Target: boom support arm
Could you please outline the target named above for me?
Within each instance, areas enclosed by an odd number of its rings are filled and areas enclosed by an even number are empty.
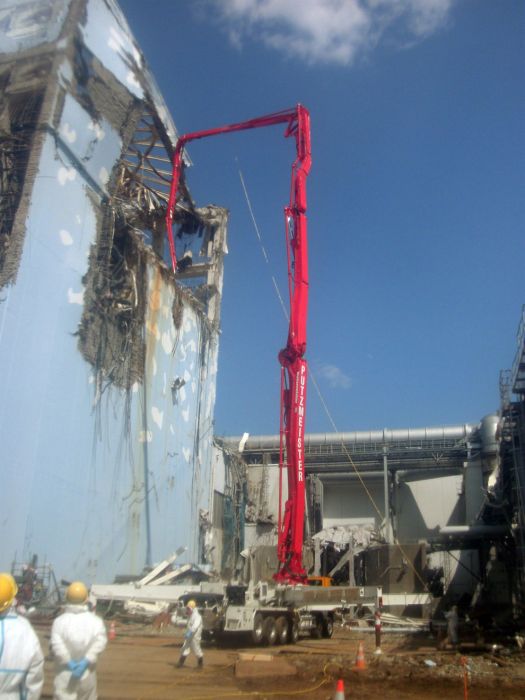
[[[306,195],[306,180],[311,167],[310,118],[307,109],[299,104],[296,108],[217,128],[185,134],[178,139],[173,158],[173,172],[166,214],[166,225],[173,271],[178,269],[173,234],[173,220],[179,183],[183,164],[183,149],[188,142],[221,134],[275,125],[282,123],[287,124],[284,137],[295,136],[297,155],[292,167],[290,200],[284,211],[287,251],[290,306],[289,328],[286,346],[278,353],[281,366],[281,399],[280,422],[281,447],[280,454],[280,475],[286,467],[288,479],[288,496],[281,520],[281,495],[279,501],[279,535],[278,544],[279,570],[275,576],[276,580],[289,583],[303,582],[307,576],[302,564],[302,552],[304,529],[305,491],[304,442],[306,403],[307,363],[303,357],[306,349],[306,329],[308,298],[308,273]]]

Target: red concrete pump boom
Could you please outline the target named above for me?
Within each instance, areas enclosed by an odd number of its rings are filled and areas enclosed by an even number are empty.
[[[303,583],[307,578],[302,562],[302,553],[304,529],[305,495],[304,439],[306,408],[307,363],[303,356],[306,349],[306,330],[308,295],[308,273],[306,195],[306,179],[311,168],[310,121],[308,110],[300,104],[292,109],[221,127],[182,135],[177,142],[173,159],[173,172],[166,216],[166,224],[173,270],[177,271],[177,264],[172,226],[176,200],[183,163],[182,152],[187,142],[216,135],[286,123],[285,137],[295,136],[297,156],[292,166],[290,201],[284,209],[290,303],[289,329],[286,346],[278,353],[281,366],[280,457],[279,524],[278,547],[279,569],[274,577],[277,581],[287,583]],[[287,473],[288,493],[282,517],[282,478],[284,467]]]

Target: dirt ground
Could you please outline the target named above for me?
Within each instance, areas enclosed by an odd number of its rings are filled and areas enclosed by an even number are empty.
[[[251,646],[220,648],[214,644],[204,645],[205,663],[203,670],[197,670],[195,659],[190,656],[185,667],[176,669],[182,634],[173,627],[161,632],[148,625],[122,624],[117,622],[115,639],[110,641],[98,664],[98,687],[100,700],[211,700],[222,698],[249,698],[273,700],[300,698],[307,700],[333,700],[338,678],[344,681],[345,698],[368,700],[415,700],[422,697],[431,700],[489,700],[500,694],[507,700],[522,700],[525,696],[525,654],[516,650],[499,656],[464,648],[459,651],[436,651],[436,642],[426,633],[402,635],[389,633],[383,635],[382,654],[376,656],[374,635],[358,628],[336,628],[332,639],[302,639],[295,645],[255,648]],[[45,667],[46,677],[43,698],[52,698],[53,662],[48,655]],[[49,647],[49,624],[35,626],[47,653]],[[355,670],[358,643],[363,641],[366,670]],[[258,672],[256,678],[240,678],[241,666]],[[291,665],[290,674],[281,677],[275,676],[284,661]],[[462,654],[468,665],[468,686],[465,692]],[[265,660],[239,661],[241,654],[255,655]]]

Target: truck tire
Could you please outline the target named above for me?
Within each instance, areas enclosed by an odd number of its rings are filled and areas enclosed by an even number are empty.
[[[253,626],[252,633],[251,631],[252,642],[257,645],[261,644],[263,640],[263,618],[260,613],[256,613],[254,617]]]
[[[323,621],[321,616],[317,616],[315,620],[313,628],[311,630],[311,637],[315,639],[319,639],[322,637],[323,633]]]
[[[323,618],[322,627],[322,638],[331,638],[333,635],[334,626],[333,623],[333,619],[329,614]]]
[[[299,637],[299,627],[297,621],[290,621],[289,626],[288,637],[290,644],[297,644]]]
[[[276,619],[276,624],[277,643],[283,645],[288,642],[288,622],[285,616],[281,616]]]
[[[267,617],[263,623],[263,637],[265,645],[271,646],[275,644],[277,640],[277,633],[275,619],[272,617]]]

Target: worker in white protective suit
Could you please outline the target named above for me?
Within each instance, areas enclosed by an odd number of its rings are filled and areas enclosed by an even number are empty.
[[[459,639],[458,630],[459,626],[458,607],[455,605],[453,605],[450,611],[446,612],[444,616],[447,621],[447,641],[455,647],[459,644]]]
[[[188,619],[184,636],[184,642],[181,650],[181,654],[177,665],[179,668],[183,666],[188,655],[189,655],[191,650],[197,658],[197,667],[202,669],[203,663],[203,655],[201,647],[202,628],[203,624],[202,618],[197,608],[194,600],[189,600],[186,605],[186,612]]]
[[[97,615],[89,610],[88,601],[88,590],[84,584],[78,581],[70,584],[67,590],[65,611],[52,624],[50,645],[55,658],[56,672],[54,684],[54,700],[97,700],[96,664],[98,657],[107,645],[107,636],[104,623]]]
[[[13,699],[36,700],[40,699],[44,678],[44,659],[39,640],[29,621],[25,618],[18,615],[13,604],[18,591],[17,585],[13,577],[7,573],[0,573],[0,698],[4,700]]]

